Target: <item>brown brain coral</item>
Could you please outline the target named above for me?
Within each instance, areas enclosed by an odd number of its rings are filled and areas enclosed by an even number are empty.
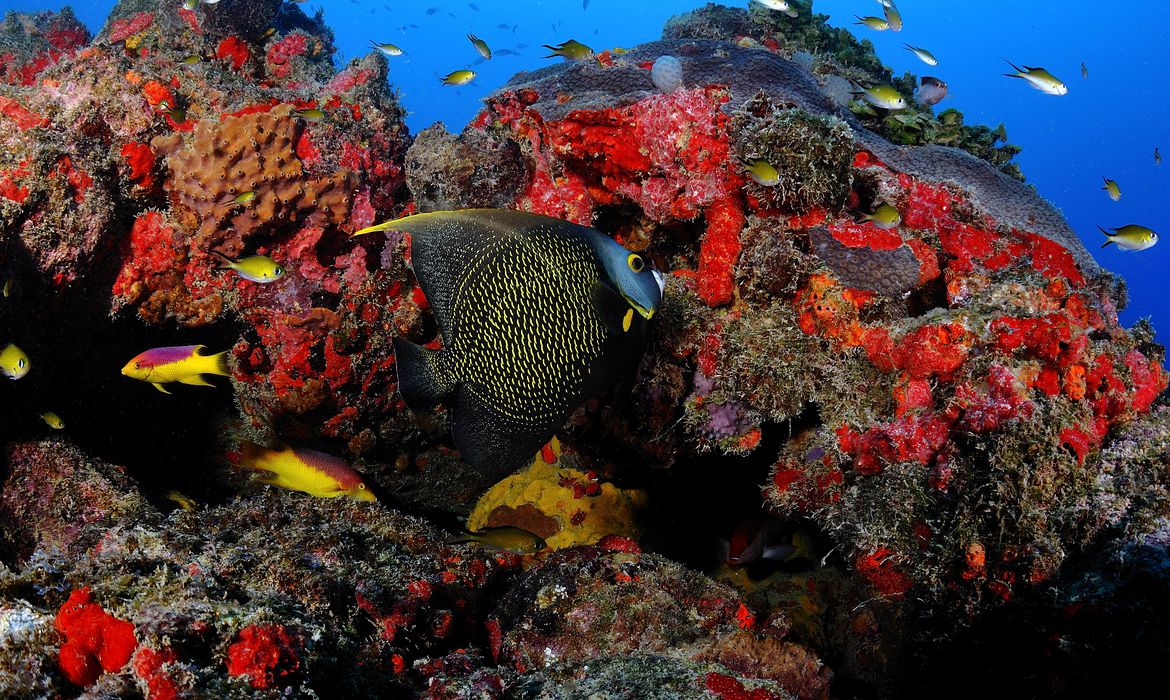
[[[161,152],[171,154],[167,162],[175,175],[167,183],[177,203],[189,209],[197,222],[196,246],[206,249],[216,247],[229,256],[243,252],[245,239],[259,232],[272,232],[311,217],[318,217],[317,225],[342,223],[349,217],[351,203],[350,194],[356,186],[356,178],[347,170],[341,169],[330,175],[307,175],[296,150],[301,128],[290,105],[280,105],[268,111],[227,117],[218,122],[208,120],[200,122],[192,141],[180,150],[174,137],[157,138],[152,144]],[[254,192],[254,197],[240,204],[236,198]]]

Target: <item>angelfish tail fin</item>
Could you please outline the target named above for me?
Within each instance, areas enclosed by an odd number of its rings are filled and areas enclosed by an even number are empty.
[[[454,390],[455,382],[439,361],[438,353],[400,338],[395,338],[394,343],[399,390],[405,403],[413,410],[429,408],[440,402]]]

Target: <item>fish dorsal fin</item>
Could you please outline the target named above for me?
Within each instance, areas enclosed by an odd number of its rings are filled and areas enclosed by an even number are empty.
[[[498,209],[469,209],[456,211],[442,211],[409,216],[384,225],[387,229],[411,233],[411,261],[417,278],[437,321],[445,346],[453,341],[456,302],[461,285],[467,281],[469,272],[482,256],[491,255],[501,247],[516,242],[538,227],[544,226],[554,233],[569,235],[581,235],[589,229],[562,220],[521,211]]]

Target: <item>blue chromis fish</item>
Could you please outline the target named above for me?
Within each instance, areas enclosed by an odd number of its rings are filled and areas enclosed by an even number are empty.
[[[1115,201],[1119,201],[1121,197],[1121,193],[1118,185],[1116,181],[1104,178],[1103,177],[1104,183],[1103,188],[1107,193],[1111,200]]]
[[[896,208],[886,203],[883,203],[875,208],[874,212],[862,215],[858,221],[868,221],[878,228],[886,230],[893,229],[899,226],[901,222],[901,218],[900,214]]]
[[[27,354],[16,345],[10,343],[0,350],[0,372],[6,377],[12,380],[18,380],[24,377],[30,370],[30,360]]]
[[[467,69],[453,71],[446,76],[439,77],[441,82],[445,85],[459,86],[464,85],[470,82],[476,77],[477,72]]]
[[[661,300],[664,280],[640,254],[630,252],[601,232],[566,221],[520,211],[473,209],[413,215],[358,231],[356,235],[388,230],[411,233],[411,260],[417,280],[430,305],[442,337],[443,349],[436,352],[397,337],[394,341],[400,393],[407,406],[416,411],[446,402],[452,436],[465,461],[485,474],[499,476],[528,463],[579,406],[617,384],[636,369],[646,341],[648,325]]]
[[[932,53],[925,49],[907,44],[905,44],[904,47],[922,61],[930,66],[937,66],[938,62]]]
[[[335,456],[313,450],[285,446],[280,449],[271,449],[246,441],[241,443],[239,466],[268,473],[259,480],[264,483],[309,494],[316,497],[329,498],[344,496],[363,501],[377,501],[358,473],[343,460]]]
[[[1064,95],[1068,93],[1068,88],[1063,82],[1043,68],[1026,66],[1022,68],[1005,59],[1015,72],[1006,74],[1004,76],[1021,78],[1034,88],[1050,95]]]
[[[388,56],[399,56],[403,54],[402,49],[396,45],[391,43],[379,43],[371,40],[371,46],[377,50]]]
[[[485,41],[472,34],[468,34],[467,37],[479,54],[485,59],[489,60],[492,58],[492,54],[491,50]]]
[[[39,414],[39,416],[42,421],[51,428],[57,430],[64,429],[65,423],[57,413],[50,411],[45,411]]]
[[[520,528],[509,526],[486,528],[479,532],[468,532],[463,535],[447,541],[448,544],[475,543],[488,550],[508,552],[518,554],[532,554],[544,549],[547,545],[541,537]]]
[[[122,368],[121,373],[125,376],[150,383],[163,393],[171,393],[162,385],[172,382],[178,382],[189,385],[214,386],[202,378],[203,374],[229,376],[225,351],[211,355],[201,354],[207,347],[202,345],[160,347],[145,351],[132,359]]]
[[[264,284],[273,282],[286,275],[286,270],[279,264],[271,258],[263,255],[255,255],[246,257],[239,260],[234,260],[216,251],[212,252],[221,259],[222,267],[234,270],[242,278],[250,281]]]
[[[745,171],[752,180],[758,184],[765,187],[772,187],[778,185],[780,181],[780,175],[776,168],[764,160],[756,160],[745,166]]]
[[[1101,248],[1114,244],[1123,251],[1138,251],[1148,249],[1157,243],[1158,237],[1157,233],[1143,226],[1130,224],[1122,227],[1108,230],[1098,226],[1107,239]]]
[[[759,4],[769,9],[781,12],[791,18],[798,17],[798,12],[792,7],[792,3],[787,0],[754,0]]]
[[[555,46],[549,45],[542,45],[552,52],[544,58],[551,58],[556,56],[560,56],[571,61],[583,61],[591,59],[594,54],[593,50],[588,46],[575,40],[571,39]]]

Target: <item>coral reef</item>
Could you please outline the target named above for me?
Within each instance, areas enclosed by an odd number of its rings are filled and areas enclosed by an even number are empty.
[[[1170,499],[1165,356],[1148,325],[1119,326],[1124,286],[1100,268],[1058,211],[1013,177],[1004,130],[964,125],[960,114],[915,111],[893,121],[849,105],[848,81],[882,80],[906,90],[863,43],[811,16],[709,6],[670,21],[661,41],[514,76],[459,135],[437,124],[411,139],[376,52],[335,71],[330,30],[289,2],[228,0],[187,10],[174,1],[122,0],[93,42],[70,14],[9,15],[0,33],[0,279],[12,281],[0,328],[31,355],[34,370],[4,391],[0,550],[0,695],[16,697],[634,697],[808,698],[964,694],[976,687],[948,668],[1011,668],[981,689],[1063,694],[1101,682],[1099,659],[1158,659],[1170,642],[1124,628],[1146,616],[1163,623]],[[529,467],[494,485],[463,463],[448,439],[443,411],[412,415],[397,395],[393,339],[438,347],[437,328],[411,271],[408,237],[351,233],[402,213],[461,207],[515,207],[595,226],[668,273],[637,380],[582,408]],[[253,484],[233,464],[240,440],[303,445],[345,457],[380,500],[317,499]],[[118,380],[115,368],[147,347],[193,342],[231,351],[232,377],[165,396]],[[710,554],[746,518],[775,520],[792,552],[739,565]],[[460,519],[467,529],[515,525],[546,538],[548,550],[526,556],[449,543]],[[218,256],[269,255],[288,272],[273,284],[252,283],[220,267]],[[899,210],[901,225],[884,229],[857,216],[885,203]],[[772,187],[746,178],[743,165],[761,159],[779,169]],[[50,408],[67,417],[67,430],[51,441],[37,415]],[[653,63],[667,55],[682,81],[653,81]]]

